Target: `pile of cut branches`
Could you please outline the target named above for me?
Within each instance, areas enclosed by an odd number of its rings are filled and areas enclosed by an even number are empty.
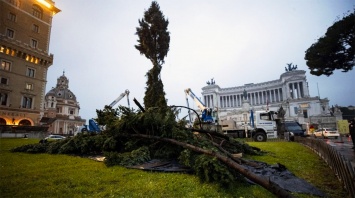
[[[105,162],[107,166],[120,165],[127,166],[146,162],[152,159],[177,159],[180,163],[193,169],[196,175],[204,182],[218,182],[221,186],[226,187],[232,186],[236,183],[245,181],[246,178],[262,186],[275,194],[284,196],[290,196],[287,192],[264,178],[258,176],[242,166],[245,165],[253,165],[253,163],[238,157],[234,154],[239,154],[260,155],[259,151],[246,144],[219,133],[197,129],[186,128],[186,123],[183,121],[176,122],[176,112],[173,110],[166,111],[166,114],[159,113],[153,108],[143,111],[134,111],[128,108],[120,106],[116,110],[106,106],[103,111],[97,111],[101,124],[106,124],[106,130],[99,134],[83,134],[60,141],[49,143],[33,145],[26,145],[22,147],[16,148],[12,151],[18,151],[35,153],[33,149],[39,147],[38,152],[74,154],[85,155],[103,153],[106,158]],[[102,123],[108,116],[110,123]]]

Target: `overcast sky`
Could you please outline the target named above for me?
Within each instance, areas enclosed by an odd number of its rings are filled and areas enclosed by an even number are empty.
[[[249,83],[258,83],[279,79],[288,62],[297,65],[299,70],[305,70],[311,96],[327,97],[330,101],[330,105],[355,106],[355,71],[344,73],[339,71],[329,77],[318,77],[310,75],[304,56],[307,49],[339,18],[349,11],[353,10],[355,4],[352,0],[221,0],[159,0],[158,3],[162,12],[169,21],[168,29],[171,38],[170,47],[161,75],[169,105],[186,105],[184,89],[189,88],[200,98],[202,89],[212,77],[221,88],[240,86]],[[145,11],[150,7],[152,1],[142,0],[127,1],[123,0],[54,0],[57,7],[63,11],[54,16],[51,33],[50,53],[54,54],[54,63],[49,69],[47,77],[47,92],[56,85],[56,80],[64,71],[69,81],[69,88],[76,96],[81,105],[80,116],[85,119],[96,118],[96,109],[102,109],[127,89],[131,92],[129,97],[131,107],[138,109],[132,100],[135,98],[143,104],[146,82],[145,74],[153,65],[133,47],[137,42],[136,28]],[[117,105],[127,106],[127,101],[125,97]],[[190,107],[196,107],[191,100]]]

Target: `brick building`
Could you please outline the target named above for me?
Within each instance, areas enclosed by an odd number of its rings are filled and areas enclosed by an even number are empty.
[[[44,98],[47,80],[47,73],[48,69],[53,63],[53,55],[48,52],[49,48],[53,15],[61,11],[54,5],[53,0],[0,0],[0,60],[1,64],[0,71],[0,125],[27,126],[38,126],[43,115],[44,107]]]

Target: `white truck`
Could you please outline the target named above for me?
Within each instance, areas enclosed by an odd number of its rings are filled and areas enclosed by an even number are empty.
[[[277,127],[276,123],[277,113],[273,111],[255,111],[252,116],[254,120],[254,127],[248,124],[242,123],[238,123],[234,120],[223,120],[219,121],[219,125],[221,125],[221,129],[223,133],[231,135],[238,138],[252,137],[255,141],[259,141],[259,142],[278,137],[277,132]]]
[[[271,111],[258,111],[252,112],[251,120],[252,124],[250,125],[244,123],[238,123],[233,120],[221,120],[217,121],[216,118],[217,111],[214,111],[210,108],[206,107],[206,105],[194,94],[190,88],[186,89],[185,88],[186,100],[189,108],[188,95],[192,98],[202,113],[201,114],[202,128],[206,130],[210,130],[220,132],[236,137],[243,138],[248,137],[252,137],[256,141],[265,141],[269,138],[270,139],[278,137],[277,132],[277,126],[276,122],[277,116],[277,112]],[[189,118],[191,127],[192,126],[191,122],[193,121]],[[190,111],[189,114],[190,117]]]

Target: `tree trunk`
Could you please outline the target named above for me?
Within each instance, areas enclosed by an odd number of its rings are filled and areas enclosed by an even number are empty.
[[[120,134],[123,136],[134,137],[138,137],[157,140],[162,141],[181,146],[199,153],[204,153],[202,154],[213,156],[215,157],[228,166],[236,170],[241,174],[247,178],[263,187],[275,195],[279,197],[293,197],[289,192],[283,189],[279,186],[276,184],[257,175],[240,165],[232,159],[222,155],[213,151],[200,148],[193,145],[182,142],[177,141],[173,139],[159,137],[157,136],[152,136],[141,134]]]

